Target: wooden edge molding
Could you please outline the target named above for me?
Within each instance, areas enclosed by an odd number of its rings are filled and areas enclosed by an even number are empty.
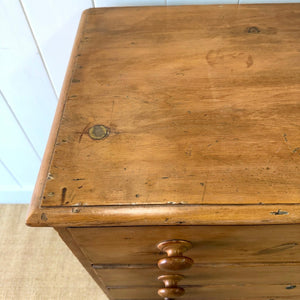
[[[64,110],[66,101],[68,97],[68,93],[69,89],[72,79],[74,71],[76,67],[76,63],[82,35],[83,35],[83,30],[87,15],[91,9],[86,9],[88,10],[83,11],[74,43],[68,66],[66,75],[64,80],[55,114],[46,148],[44,154],[42,162],[37,179],[37,181],[33,193],[32,198],[27,215],[28,220],[32,219],[36,212],[40,206],[42,194],[46,180],[47,179],[52,159],[59,128]]]
[[[83,207],[79,206],[73,207],[62,207],[40,208],[32,209],[27,221],[27,225],[39,227],[43,226],[64,227],[114,226],[149,226],[154,225],[158,226],[163,225],[256,225],[279,224],[295,224],[300,223],[300,205],[288,205],[166,205],[124,206],[109,206]]]

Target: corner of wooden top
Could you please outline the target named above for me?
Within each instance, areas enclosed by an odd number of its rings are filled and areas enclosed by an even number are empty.
[[[90,8],[83,10],[81,16],[82,17],[90,13],[94,10],[96,9],[94,8]]]
[[[26,223],[24,223],[28,226],[32,227],[36,227],[40,226],[38,218],[39,214],[39,212],[35,209],[33,209],[30,205],[28,212],[27,211]]]
[[[48,226],[43,218],[43,214],[40,207],[41,201],[40,197],[39,196],[41,193],[41,188],[43,180],[40,179],[43,178],[43,172],[40,171],[39,177],[35,187],[29,207],[27,213],[26,222],[25,222],[27,226],[33,227]]]

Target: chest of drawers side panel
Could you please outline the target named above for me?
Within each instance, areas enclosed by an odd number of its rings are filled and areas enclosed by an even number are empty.
[[[104,293],[105,293],[109,300],[115,300],[110,294],[108,290],[106,288],[100,276],[96,273],[94,269],[92,268],[91,263],[88,258],[84,255],[70,234],[68,228],[55,228],[59,235],[72,252],[77,258],[83,266],[87,271],[100,287]]]

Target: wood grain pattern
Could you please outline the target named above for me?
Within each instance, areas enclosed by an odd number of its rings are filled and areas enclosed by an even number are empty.
[[[260,284],[286,285],[287,286],[292,284],[296,286],[300,284],[300,264],[263,264],[265,263],[253,264],[237,263],[235,264],[201,264],[195,265],[189,270],[179,272],[187,277],[180,282],[180,286],[195,285],[244,285],[256,285],[259,279]],[[159,288],[164,285],[156,279],[163,273],[154,266],[148,265],[94,265],[96,272],[103,280],[105,285],[109,287],[142,287],[146,286],[155,288]]]
[[[137,205],[127,206],[69,207],[65,207],[39,208],[39,203],[35,193],[30,208],[27,220],[27,225],[32,226],[78,227],[97,226],[111,226],[168,225],[233,225],[278,224],[293,224],[300,223],[300,205],[243,205],[239,206],[231,205],[199,205],[195,206],[183,205],[159,205],[155,206],[151,205],[141,206]],[[45,171],[42,167],[41,172]]]
[[[27,223],[32,223],[32,225],[38,223],[36,219],[37,213],[40,217],[42,213],[39,210],[42,195],[45,184],[48,177],[49,169],[54,151],[53,146],[56,141],[58,131],[63,113],[65,105],[65,101],[68,96],[68,91],[73,75],[74,67],[73,67],[77,58],[77,48],[79,47],[83,26],[85,20],[85,16],[87,11],[84,11],[82,16],[74,43],[68,67],[61,92],[58,104],[56,110],[50,133],[39,172],[34,191],[33,190],[32,200],[29,207],[27,219]]]
[[[156,248],[159,243],[166,240],[180,239],[190,241],[194,247],[183,254],[195,261],[195,268],[186,273],[185,294],[182,299],[230,299],[297,299],[300,295],[297,288],[300,259],[299,245],[300,199],[299,152],[300,136],[298,131],[300,111],[298,98],[300,67],[296,63],[299,59],[300,5],[262,5],[256,6],[238,6],[166,7],[90,9],[84,12],[79,28],[52,131],[32,202],[27,224],[34,226],[54,226],[81,262],[111,299],[160,299],[156,291],[163,286],[149,278],[159,270],[155,265],[158,260],[166,256]],[[279,276],[280,272],[287,272],[285,280]]]
[[[81,249],[85,256],[94,264],[156,264],[158,260],[166,256],[157,249],[157,244],[164,240],[175,239],[181,239],[190,241],[193,245],[193,248],[185,253],[185,256],[192,258],[195,264],[200,263],[248,262],[300,262],[300,247],[299,242],[300,236],[299,225],[270,225],[266,226],[153,226],[129,227],[93,228],[68,228],[75,242]]]
[[[207,224],[283,224],[300,222],[300,211],[298,204],[297,138],[295,129],[298,121],[296,95],[299,85],[292,80],[297,74],[297,64],[293,64],[298,54],[293,50],[298,32],[297,21],[290,22],[298,13],[299,5],[256,5],[236,8],[231,7],[208,7],[96,9],[86,11],[81,22],[56,116],[30,210],[27,223],[33,226],[88,226],[143,225],[146,217],[148,225]],[[242,47],[254,47],[261,62],[243,70],[236,61],[235,78],[226,89],[220,85],[231,78],[228,74],[227,56],[220,56],[217,65],[211,66],[208,62],[216,55],[211,52],[208,61],[201,56],[205,48],[226,41],[230,44],[230,49]],[[172,154],[181,154],[185,143],[199,148],[200,142],[225,129],[229,132],[243,130],[240,140],[231,144],[246,150],[239,160],[227,145],[208,154],[212,145],[189,159],[190,149],[178,160]],[[286,132],[274,144],[279,143],[274,155],[270,142],[264,143],[270,136],[256,129],[265,122],[274,124],[267,129],[275,132],[281,121]],[[88,136],[88,127],[98,123],[105,124],[110,128],[110,135],[103,140],[95,141]],[[143,97],[148,97],[150,88],[167,74],[166,86],[168,94],[159,89],[147,100],[135,96],[144,92]],[[245,132],[242,122],[249,122],[250,118],[229,119],[239,113],[255,110],[259,103],[260,109],[250,114],[255,119]],[[185,63],[184,50],[189,52],[187,79],[171,72]],[[203,173],[198,166],[199,161],[206,168],[214,167],[213,176],[209,176],[218,186],[202,180]],[[260,177],[256,171],[266,163],[280,163],[283,168],[273,173],[266,166]],[[240,189],[229,186],[242,180],[242,173],[248,178],[243,184],[243,192],[250,191],[246,198],[241,197]],[[265,141],[260,144],[246,142],[250,131]],[[266,54],[270,47],[274,47],[276,55],[280,55],[279,64]],[[199,92],[211,95],[212,90],[216,96],[226,91],[226,101],[221,98],[202,97]],[[185,20],[180,10],[189,16],[190,22],[185,22],[181,29],[172,20]],[[198,109],[205,111],[209,106],[212,113],[206,122]],[[237,90],[242,98],[247,90],[246,100],[229,99]],[[183,127],[191,126],[188,132],[176,131],[178,120]],[[123,71],[118,70],[122,79],[113,80],[114,72],[121,64]],[[221,205],[203,205],[215,203],[207,200],[207,192]],[[156,150],[167,141],[169,145],[168,152]],[[270,23],[277,26],[280,18],[280,30],[275,31],[266,26]],[[169,52],[164,60],[158,58],[158,50]],[[140,190],[143,176],[151,179]],[[179,39],[186,43],[190,42],[192,47],[179,46]],[[189,104],[193,105],[195,117],[190,116],[193,110],[185,110]],[[165,206],[150,206],[152,199]],[[202,70],[192,63],[198,57]],[[178,98],[181,91],[187,96],[182,102]],[[132,93],[120,101],[123,91]],[[122,159],[128,160],[126,166],[119,168]],[[190,79],[198,77],[200,83],[192,84]],[[247,35],[244,31],[246,24],[257,24],[248,28]],[[64,130],[68,131],[69,140],[62,137]],[[127,130],[121,132],[115,129],[117,125]],[[256,151],[268,147],[265,154]],[[197,198],[197,206],[188,206]],[[86,109],[80,118],[83,102]],[[257,163],[251,160],[258,152]],[[91,118],[91,125],[85,119],[89,114]],[[217,123],[223,118],[229,118],[227,122]],[[124,207],[106,206],[119,203]],[[135,59],[130,59],[130,53],[136,53]],[[256,94],[265,95],[262,102]],[[263,53],[257,46],[267,47]],[[209,86],[200,84],[205,78]],[[205,126],[205,134],[197,134]],[[140,143],[131,143],[135,136]],[[89,177],[79,174],[83,169]],[[226,27],[222,26],[222,20],[227,20]],[[102,205],[95,207],[84,206],[90,204]],[[164,28],[163,34],[159,35],[159,28]],[[79,78],[84,79],[84,85],[78,82]],[[172,169],[173,176],[165,175]],[[110,98],[111,89],[116,97]],[[261,28],[257,35],[254,28]],[[187,93],[188,87],[195,94]],[[227,164],[227,157],[234,165]],[[161,27],[155,25],[161,19]],[[79,208],[67,208],[68,204]],[[259,81],[253,79],[263,75]],[[249,165],[242,170],[243,163]],[[294,202],[290,206],[283,202]],[[258,148],[247,147],[256,144]],[[173,194],[172,199],[164,197]],[[134,13],[137,18],[129,18]],[[173,97],[169,104],[169,94]],[[241,105],[246,110],[238,110]],[[196,187],[197,195],[192,193]],[[160,118],[165,112],[167,117]],[[276,90],[276,97],[271,97]],[[293,139],[288,139],[291,132]],[[278,100],[285,104],[280,106]],[[43,194],[45,198],[41,204]]]
[[[300,59],[299,47],[300,5],[288,5],[169,7],[94,9],[88,11],[79,47],[76,52],[77,58],[73,65],[74,75],[65,100],[65,110],[59,126],[59,133],[54,148],[54,155],[50,170],[51,178],[47,182],[43,197],[42,206],[161,204],[220,204],[299,203],[300,196],[299,155],[300,137],[299,132],[300,108],[298,99],[300,68],[297,63]],[[110,135],[101,140],[92,140],[88,134],[88,128],[98,124],[110,128]]]
[[[296,289],[287,290],[285,285],[276,285],[234,286],[221,286],[189,287],[186,291],[185,295],[179,299],[186,300],[197,300],[201,299],[210,300],[220,300],[220,294],[223,299],[240,300],[260,300],[281,299],[279,300],[299,299],[300,295],[299,289],[295,288]],[[136,300],[140,299],[147,300],[162,299],[157,294],[155,289],[149,287],[137,288],[122,288],[110,289],[111,295],[117,300],[121,299]]]

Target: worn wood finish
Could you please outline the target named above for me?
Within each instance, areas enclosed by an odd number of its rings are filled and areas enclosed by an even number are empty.
[[[214,285],[254,285],[258,283],[264,285],[294,285],[298,286],[300,283],[300,264],[291,263],[285,264],[281,263],[277,264],[266,264],[262,263],[254,264],[245,263],[225,264],[196,264],[189,270],[179,272],[186,277],[180,282],[179,286],[196,285],[203,285],[207,286]],[[164,285],[156,279],[163,273],[153,265],[93,265],[94,268],[99,277],[103,279],[105,285],[109,287],[142,287],[146,286],[158,289]]]
[[[185,289],[185,296],[175,299],[182,300],[200,300],[198,299],[213,300],[227,299],[234,300],[257,300],[264,299],[268,300],[273,299],[281,299],[288,300],[291,296],[295,297],[293,299],[299,299],[300,295],[300,291],[296,288],[288,290],[285,285],[263,285],[255,284],[257,285],[241,286],[222,286],[224,285],[214,286],[190,287]],[[143,300],[162,299],[157,294],[155,288],[147,287],[138,288],[134,287],[132,288],[111,288],[110,292],[116,300],[123,299],[134,300],[143,299]]]
[[[191,258],[182,256],[177,256],[179,257],[165,257],[160,259],[157,264],[158,268],[163,271],[174,272],[178,272],[182,270],[189,269],[193,265],[193,261]]]
[[[299,95],[300,57],[299,49],[300,5],[262,5],[257,6],[218,6],[93,9],[86,12],[79,45],[76,51],[77,58],[72,65],[74,71],[71,84],[67,88],[64,111],[54,148],[54,155],[49,171],[50,175],[43,193],[42,206],[155,204],[180,203],[187,204],[300,203],[299,153],[300,139],[299,131],[300,119]],[[107,126],[110,134],[101,140],[90,139],[88,129],[97,124]]]
[[[268,226],[167,226],[163,227],[157,226],[131,227],[91,228],[68,228],[74,240],[91,262],[95,264],[156,264],[159,259],[167,256],[157,249],[157,244],[162,241],[170,239],[181,239],[190,241],[194,247],[183,254],[193,259],[195,264],[199,263],[218,262],[300,262],[300,229],[299,225],[270,225]]]
[[[32,200],[29,207],[27,221],[28,225],[38,224],[41,214],[39,209],[41,204],[42,194],[48,177],[49,169],[52,159],[54,151],[54,147],[56,140],[61,121],[65,106],[65,102],[68,97],[69,93],[69,87],[74,74],[77,57],[78,47],[80,46],[80,42],[83,28],[86,11],[82,15],[82,16],[74,43],[71,56],[69,62],[67,72],[65,76],[64,81],[56,111],[45,151],[40,169],[34,191],[33,190]],[[39,216],[38,220],[36,219],[37,213]]]
[[[243,224],[247,225],[256,224],[291,224],[300,223],[300,205],[243,205],[239,206],[231,205],[199,205],[195,206],[183,205],[176,205],[154,206],[150,205],[114,206],[82,207],[38,208],[38,201],[32,201],[32,203],[27,220],[27,225],[32,226],[48,226],[63,227],[74,226],[78,227],[97,226],[120,226],[153,225],[222,225]]]
[[[167,7],[96,9],[86,10],[81,21],[52,130],[32,201],[27,223],[34,226],[105,226],[113,224],[143,225],[145,217],[153,225],[171,225],[181,222],[188,224],[217,224],[300,223],[299,193],[300,179],[298,169],[299,119],[298,92],[299,54],[296,50],[299,40],[299,4],[279,5]],[[96,140],[89,137],[89,129],[98,124],[106,126],[108,134],[104,139]],[[111,205],[124,205],[116,210]],[[165,207],[180,204],[185,207]],[[67,208],[71,206],[82,206],[78,209]],[[281,215],[278,211],[289,212]],[[198,205],[191,209],[190,204]]]
[[[159,296],[165,299],[172,299],[183,296],[185,292],[184,288],[178,286],[178,282],[182,280],[185,276],[178,274],[169,274],[167,275],[161,275],[156,279],[161,280],[162,280],[164,284],[164,287],[158,289],[158,292],[157,290]]]
[[[183,256],[183,253],[191,249],[193,244],[188,241],[182,240],[174,240],[170,240],[164,241],[158,244],[157,247],[160,251],[166,253],[168,256],[160,259],[157,263],[158,269],[165,271],[179,271],[183,270],[188,269],[192,266],[194,262],[191,258]],[[171,297],[165,297],[168,298],[173,298]]]
[[[300,121],[299,90],[300,62],[300,4],[279,5],[148,7],[93,9],[84,12],[80,23],[62,93],[26,223],[32,226],[53,226],[91,275],[113,300],[160,299],[156,291],[164,286],[155,278],[170,273],[157,269],[157,261],[166,256],[158,250],[157,245],[164,240],[180,239],[190,241],[194,246],[183,255],[194,260],[194,267],[182,272],[185,277],[182,281],[185,294],[181,299],[238,300],[299,299],[300,231],[300,175],[299,171]]]

